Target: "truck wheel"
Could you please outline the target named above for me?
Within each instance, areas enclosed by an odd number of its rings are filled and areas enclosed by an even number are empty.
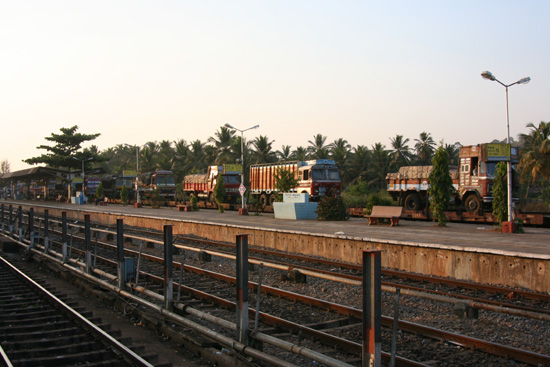
[[[420,210],[420,199],[417,193],[411,193],[406,196],[404,200],[403,205],[406,210]]]
[[[276,194],[271,194],[268,201],[270,206],[273,206],[273,204],[276,200],[277,198]]]
[[[266,194],[265,193],[260,195],[259,201],[262,207],[268,205],[268,198]]]
[[[466,198],[464,202],[464,206],[465,210],[469,213],[475,214],[478,213],[478,212],[481,207],[481,202],[479,198],[476,194],[471,194]]]

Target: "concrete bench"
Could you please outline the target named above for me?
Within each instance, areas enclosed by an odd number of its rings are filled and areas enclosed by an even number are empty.
[[[373,224],[377,224],[377,219],[390,219],[390,226],[398,225],[400,217],[402,213],[403,208],[396,206],[373,206],[371,214],[367,216],[369,220],[369,225]]]
[[[177,207],[178,211],[182,211],[187,212],[192,211],[192,210],[191,206],[187,205],[177,205]]]

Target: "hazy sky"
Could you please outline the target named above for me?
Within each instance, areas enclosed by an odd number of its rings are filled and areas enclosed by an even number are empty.
[[[471,144],[506,138],[505,87],[481,78],[480,72],[487,69],[507,85],[529,75],[532,83],[509,87],[511,136],[527,132],[525,124],[550,120],[550,61],[549,1],[441,1],[324,1],[278,0],[230,1],[214,0],[174,1],[20,1],[2,1],[0,5],[0,114],[1,128],[0,160],[8,159],[13,171],[30,167],[21,160],[45,153],[36,146],[49,143],[43,138],[63,127],[78,125],[81,133],[102,133],[93,143],[102,150],[122,143],[137,144],[165,140],[205,141],[227,122],[243,130],[259,123],[261,128],[244,133],[247,139],[266,134],[277,151],[282,145],[305,146],[318,133],[327,136],[327,143],[343,137],[353,146],[380,143],[390,146],[390,138],[400,133],[411,140],[409,147],[423,130],[431,133],[436,142]]]

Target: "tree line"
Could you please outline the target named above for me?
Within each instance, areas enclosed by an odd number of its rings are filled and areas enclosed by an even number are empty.
[[[52,133],[46,140],[52,142],[54,146],[42,145],[36,148],[48,151],[42,155],[24,160],[30,164],[43,163],[54,168],[68,168],[78,170],[83,163],[87,169],[100,168],[113,175],[121,175],[123,170],[136,170],[136,151],[139,158],[139,171],[170,170],[174,172],[179,183],[186,174],[204,173],[209,165],[233,164],[240,161],[241,153],[241,137],[233,129],[222,126],[204,142],[200,140],[150,141],[141,146],[135,146],[122,143],[101,152],[96,145],[81,150],[82,143],[96,139],[101,134],[81,134],[76,125],[69,128],[60,128],[61,134]],[[246,174],[251,164],[285,161],[319,159],[333,159],[340,170],[344,188],[360,183],[369,193],[386,189],[386,173],[397,171],[401,166],[416,165],[431,165],[437,146],[441,147],[448,154],[450,166],[458,166],[458,156],[461,145],[458,141],[453,144],[437,143],[429,132],[423,131],[413,141],[399,134],[391,138],[388,148],[381,141],[369,147],[365,145],[351,146],[347,140],[341,137],[329,143],[327,136],[318,133],[305,145],[294,147],[284,144],[279,151],[274,148],[275,141],[262,134],[250,140],[246,139],[242,142]],[[523,196],[547,196],[550,203],[550,123],[542,121],[538,126],[532,123],[527,124],[528,133],[522,134],[512,144],[520,149],[520,163],[518,168],[522,183]],[[495,140],[491,142],[506,142]]]

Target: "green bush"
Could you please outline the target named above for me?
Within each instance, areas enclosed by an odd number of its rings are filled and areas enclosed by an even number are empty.
[[[373,205],[374,206],[389,206],[393,205],[393,201],[391,197],[387,192],[388,191],[380,191],[380,192],[369,195],[367,201],[365,208],[365,211],[367,215],[371,214]]]
[[[335,197],[326,196],[321,198],[317,207],[316,212],[318,216],[318,220],[333,221],[346,221],[349,217],[343,200],[341,196]]]
[[[121,202],[124,206],[125,205],[128,203],[128,190],[125,184],[123,184],[123,186],[121,190],[120,197],[121,195]]]
[[[198,211],[199,209],[197,203],[197,199],[196,195],[192,195],[191,198],[191,207],[193,211]]]

